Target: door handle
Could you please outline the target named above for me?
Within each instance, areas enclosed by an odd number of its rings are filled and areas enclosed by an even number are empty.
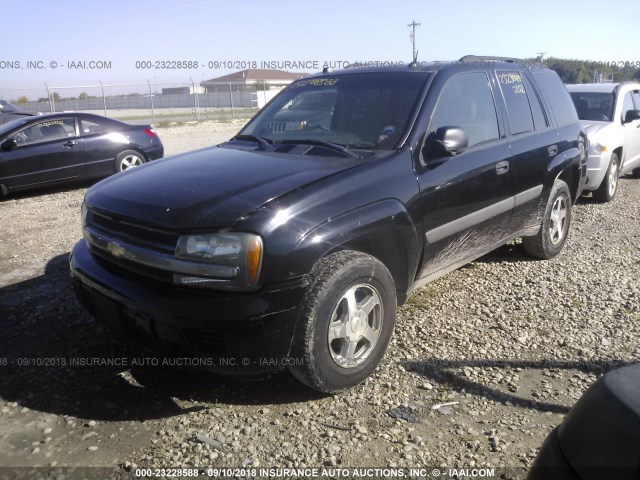
[[[548,147],[548,152],[549,156],[554,156],[558,153],[558,149],[557,145],[552,145]]]
[[[507,161],[500,161],[502,162],[498,162],[495,166],[496,171],[498,175],[503,174],[508,172],[509,168],[509,162]]]
[[[68,141],[62,145],[64,146],[62,147],[72,147],[79,144],[78,143],[77,141],[76,141]]]

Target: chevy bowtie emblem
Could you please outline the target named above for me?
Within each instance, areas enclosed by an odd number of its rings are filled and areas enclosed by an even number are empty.
[[[124,256],[125,252],[125,249],[120,245],[116,242],[109,242],[106,247],[109,252],[115,257],[120,257]]]

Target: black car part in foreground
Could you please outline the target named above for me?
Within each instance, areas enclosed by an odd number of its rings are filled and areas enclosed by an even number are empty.
[[[572,408],[561,425],[552,431],[543,443],[526,480],[640,480],[640,363],[609,372],[595,382]]]

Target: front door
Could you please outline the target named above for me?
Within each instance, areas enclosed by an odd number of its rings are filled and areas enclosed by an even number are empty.
[[[627,110],[640,110],[640,92],[635,91],[633,92],[628,92],[624,95],[621,116],[625,139],[625,149],[623,163],[621,169],[627,172],[633,169],[640,168],[640,120],[635,120],[631,122],[625,122],[625,118]],[[634,107],[634,102],[636,103]]]
[[[84,168],[84,147],[82,141],[78,136],[75,119],[71,117],[42,121],[31,125],[10,136],[16,141],[17,146],[10,150],[0,152],[0,182],[10,188],[14,188],[79,177],[82,173]]]
[[[513,206],[511,160],[512,156],[508,143],[500,131],[495,99],[488,76],[483,71],[457,74],[445,82],[439,97],[426,136],[426,143],[440,127],[458,127],[463,129],[468,137],[468,148],[456,156],[444,156],[425,152],[417,170],[421,194],[421,204],[425,238],[423,263],[418,277],[423,279],[440,274],[479,255],[507,235]]]

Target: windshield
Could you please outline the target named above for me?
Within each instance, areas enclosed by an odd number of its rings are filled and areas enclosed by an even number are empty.
[[[615,96],[613,93],[601,92],[570,92],[572,98],[574,103],[580,120],[605,121],[612,121],[613,117],[613,109],[615,101]]]
[[[13,105],[9,102],[2,100],[0,100],[0,112],[7,113],[11,113],[18,112],[22,111],[19,108]]]
[[[267,105],[239,134],[258,136],[272,142],[303,141],[308,140],[326,142],[353,148],[389,150],[397,147],[419,102],[419,98],[429,74],[421,72],[387,72],[371,73],[367,72],[301,79],[291,85]]]

